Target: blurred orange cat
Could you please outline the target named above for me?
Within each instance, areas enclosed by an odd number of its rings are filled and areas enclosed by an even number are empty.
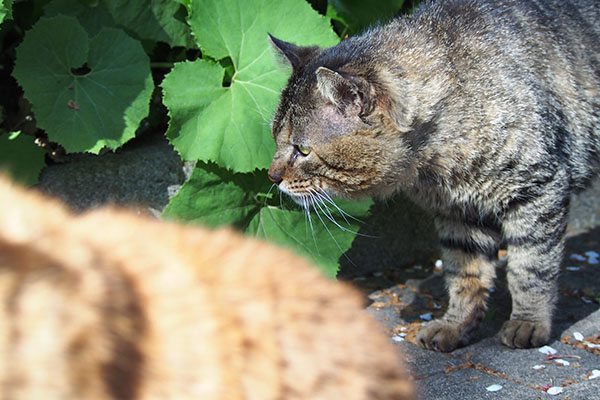
[[[246,238],[227,230],[211,231],[168,223],[109,208],[76,216],[54,200],[20,189],[0,176],[0,332],[0,392],[5,399],[226,399],[412,399],[412,385],[393,346],[362,308],[362,297],[345,285],[328,280],[292,254],[256,240]]]

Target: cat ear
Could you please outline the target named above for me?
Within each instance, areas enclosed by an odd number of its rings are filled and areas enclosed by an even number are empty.
[[[307,47],[298,46],[291,43],[280,40],[269,34],[268,36],[272,45],[283,58],[286,62],[290,64],[294,70],[296,70],[308,63],[320,50],[317,46]]]
[[[343,76],[339,73],[324,67],[319,67],[316,72],[318,89],[323,96],[334,104],[346,115],[360,116],[365,114],[368,107],[367,85],[362,78],[351,76]]]

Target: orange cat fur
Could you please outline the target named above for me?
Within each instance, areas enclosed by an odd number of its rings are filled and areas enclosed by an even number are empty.
[[[4,399],[260,399],[411,399],[412,386],[393,346],[362,308],[362,297],[345,285],[328,280],[288,252],[225,230],[213,231],[167,223],[108,208],[76,216],[54,200],[20,189],[0,177],[0,395]]]

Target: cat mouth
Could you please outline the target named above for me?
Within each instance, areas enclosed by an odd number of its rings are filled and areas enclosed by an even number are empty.
[[[293,190],[285,185],[279,185],[279,190],[288,196],[297,204],[306,209],[318,203],[322,203],[333,202],[334,195],[319,186],[308,186]]]

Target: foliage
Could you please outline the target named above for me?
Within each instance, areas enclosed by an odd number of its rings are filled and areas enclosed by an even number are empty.
[[[0,134],[0,171],[7,171],[11,177],[25,185],[30,186],[37,183],[38,177],[44,165],[44,151],[18,132],[10,134]]]
[[[24,91],[26,97],[32,103],[38,126],[44,129],[51,140],[58,142],[69,152],[88,152],[97,153],[104,147],[115,149],[133,137],[141,120],[148,115],[149,103],[153,88],[148,58],[140,44],[120,30],[113,28],[103,28],[91,39],[75,18],[62,16],[43,18],[27,33],[23,42],[17,50],[16,63],[13,74]]]
[[[12,165],[11,170],[29,183],[34,183],[43,162],[43,152],[33,142],[35,136],[47,138],[70,152],[97,153],[104,148],[117,149],[140,132],[141,121],[145,119],[156,130],[169,124],[165,134],[183,159],[198,162],[193,174],[167,208],[164,217],[216,226],[232,225],[252,236],[263,237],[294,249],[316,261],[330,277],[335,275],[338,259],[350,246],[360,223],[340,211],[340,207],[359,218],[367,214],[370,202],[346,203],[324,198],[322,204],[313,206],[317,214],[306,214],[304,209],[281,197],[268,181],[266,172],[275,148],[268,125],[289,71],[277,63],[266,33],[297,44],[331,46],[340,40],[334,29],[343,36],[365,26],[364,16],[382,15],[378,10],[397,11],[402,1],[382,0],[384,6],[366,7],[352,0],[315,0],[308,3],[304,0],[151,0],[22,0],[13,4],[12,0],[0,0],[0,63],[9,67],[0,70],[0,165]],[[33,124],[19,135],[7,133]],[[153,93],[155,107],[149,107]]]
[[[232,225],[250,235],[270,240],[306,256],[318,264],[326,275],[334,277],[338,267],[338,257],[351,246],[354,235],[353,231],[359,230],[359,223],[355,218],[364,218],[372,202],[340,202],[339,207],[352,216],[344,215],[331,203],[322,204],[322,211],[309,217],[304,210],[273,193],[264,170],[243,174],[230,172],[213,164],[201,164],[194,171],[191,177],[166,209],[164,215],[168,218],[175,218],[204,224],[209,226]]]
[[[10,4],[8,1],[4,0],[0,0],[0,23],[2,23],[4,19],[5,19],[7,15],[10,17]]]
[[[258,1],[251,8],[245,0],[230,0],[225,8],[220,0],[205,0],[192,2],[188,22],[203,54],[203,59],[175,66],[162,85],[165,93],[165,105],[169,108],[171,120],[167,135],[185,160],[213,161],[222,167],[238,172],[248,172],[258,168],[268,168],[275,149],[268,126],[281,87],[285,84],[286,74],[276,63],[269,44],[267,33],[305,45],[317,43],[328,46],[335,44],[339,40],[333,32],[327,19],[314,12],[307,3],[293,0],[268,0]],[[195,82],[190,85],[190,78]]]

